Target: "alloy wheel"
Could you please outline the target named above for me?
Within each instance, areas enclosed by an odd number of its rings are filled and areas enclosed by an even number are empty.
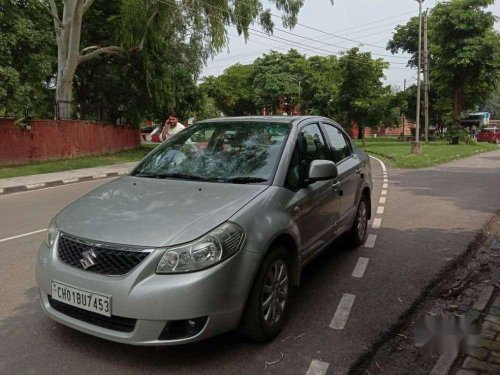
[[[263,318],[267,325],[272,326],[279,322],[282,319],[288,299],[289,280],[287,264],[281,259],[277,259],[271,265],[265,277],[262,296],[261,309]]]
[[[358,210],[357,225],[357,232],[359,239],[364,239],[366,233],[367,227],[367,212],[365,200],[361,200]]]

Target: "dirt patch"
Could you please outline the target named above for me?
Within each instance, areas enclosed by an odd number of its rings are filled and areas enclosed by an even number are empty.
[[[500,288],[500,215],[495,215],[487,225],[470,245],[465,253],[450,264],[425,290],[411,308],[404,313],[388,333],[383,334],[370,350],[363,355],[350,370],[350,374],[429,374],[439,358],[440,352],[428,348],[416,348],[415,330],[418,323],[427,315],[439,317],[454,315],[458,316],[467,314],[478,297],[481,290],[488,285],[493,285],[496,289]]]

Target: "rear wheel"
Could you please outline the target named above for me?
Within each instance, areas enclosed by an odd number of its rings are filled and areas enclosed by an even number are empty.
[[[291,287],[290,280],[290,262],[288,253],[284,247],[277,247],[270,250],[269,254],[265,258],[256,278],[248,299],[242,322],[242,330],[251,340],[259,342],[266,342],[271,340],[280,333],[284,325],[286,319],[289,303],[290,291]]]
[[[353,247],[358,247],[362,245],[365,241],[367,236],[368,228],[368,199],[364,196],[362,196],[358,206],[355,219],[351,228],[348,235],[350,243]]]

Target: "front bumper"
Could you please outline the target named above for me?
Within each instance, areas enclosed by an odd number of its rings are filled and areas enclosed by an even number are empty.
[[[262,255],[243,251],[222,263],[206,270],[186,274],[170,275],[156,275],[155,270],[163,252],[157,250],[127,275],[116,277],[104,276],[72,267],[58,261],[55,249],[49,249],[45,242],[40,246],[36,269],[36,279],[40,292],[40,302],[43,310],[51,318],[65,325],[86,333],[117,342],[135,345],[174,345],[198,341],[237,328],[253,278],[260,263]],[[49,301],[52,280],[111,296],[112,312],[113,316],[138,320],[131,332],[122,332],[86,322],[67,315],[53,308]],[[199,333],[193,336],[171,340],[159,339],[167,322],[207,317],[206,323]]]

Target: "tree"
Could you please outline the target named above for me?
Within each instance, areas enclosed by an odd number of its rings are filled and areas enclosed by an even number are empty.
[[[247,65],[235,64],[225,70],[223,74],[217,77],[206,77],[201,86],[202,90],[213,99],[215,104],[225,115],[234,116],[256,114],[258,110],[253,101],[254,97],[253,87],[254,65]]]
[[[489,97],[487,99],[484,104],[481,105],[481,110],[490,113],[492,118],[496,119],[500,119],[500,91],[496,91]]]
[[[47,19],[39,17],[39,10],[33,0],[0,0],[0,116],[6,116],[21,117],[25,110],[30,110],[30,114],[46,113],[51,93],[51,77],[55,64],[55,46],[51,34],[51,25]]]
[[[94,0],[39,0],[39,4],[52,18],[56,34],[57,54],[56,100],[63,103],[60,109],[62,116],[69,116],[71,102],[73,98],[72,83],[78,66],[100,56],[124,53],[139,53],[146,48],[154,49],[166,43],[171,45],[176,54],[186,54],[186,63],[200,66],[207,57],[220,50],[227,42],[226,27],[231,24],[235,25],[239,33],[248,37],[248,27],[255,19],[259,19],[263,29],[271,33],[274,25],[269,10],[263,8],[262,1],[236,0],[232,1],[210,0],[173,1],[141,0],[121,0],[118,25],[121,32],[120,38],[115,45],[101,45],[99,41],[94,41],[81,49],[81,44],[84,16],[92,7]],[[303,0],[271,0],[273,4],[284,13],[283,21],[286,26],[293,27],[297,21],[296,17],[304,2]]]
[[[429,17],[429,38],[431,69],[431,79],[432,85],[437,91],[439,98],[436,103],[443,113],[448,113],[455,123],[459,124],[464,108],[473,108],[482,102],[498,85],[500,81],[500,34],[494,30],[495,16],[485,8],[493,4],[495,0],[453,0],[445,2],[440,2],[431,11]],[[415,56],[409,62],[411,66],[417,62],[415,58],[418,48],[415,42],[418,37],[418,20],[412,19],[407,25],[398,27],[392,40],[387,46],[394,54],[400,50],[411,53]]]
[[[388,63],[380,59],[373,59],[370,53],[361,53],[358,48],[353,48],[339,58],[339,62],[341,81],[339,88],[339,101],[340,115],[344,122],[344,126],[349,127],[354,123],[358,126],[359,132],[359,136],[365,144],[364,135],[364,131],[365,127],[374,127],[398,122],[393,115],[395,111],[391,104],[394,100],[392,92],[388,88],[384,88],[381,80],[384,76],[384,69],[388,68]]]
[[[274,111],[279,105],[281,100],[286,96],[292,95],[298,99],[300,77],[294,74],[294,67],[300,62],[305,62],[305,57],[292,48],[287,54],[284,54],[273,51],[254,61],[254,76],[253,80],[254,100],[255,105],[259,108],[267,107]]]
[[[301,98],[300,102],[301,112],[330,117],[334,114],[338,112],[339,86],[341,78],[337,56],[313,56],[307,59],[299,60],[292,66],[292,73],[301,80]]]

